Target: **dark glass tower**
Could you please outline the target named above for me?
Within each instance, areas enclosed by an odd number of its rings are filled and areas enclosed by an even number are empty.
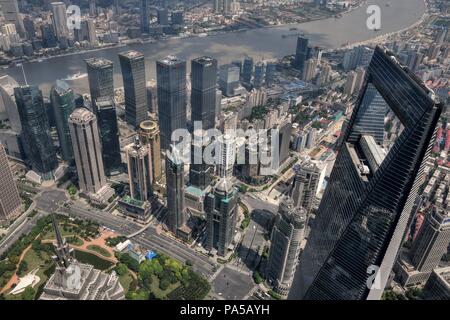
[[[192,118],[192,122],[197,121],[201,121],[203,130],[214,128],[215,124],[215,119],[217,76],[217,60],[209,57],[200,57],[191,61],[191,96]]]
[[[93,106],[94,113],[96,113],[95,101],[100,97],[109,97],[114,98],[113,66],[112,61],[106,59],[100,58],[93,58],[85,60],[87,67],[88,77],[91,99]]]
[[[253,58],[249,57],[246,57],[244,60],[242,71],[242,82],[246,84],[251,84],[251,82],[253,74],[254,63]]]
[[[214,189],[214,191],[208,194],[205,199],[205,208],[207,224],[206,228],[207,236],[206,246],[208,250],[217,250],[217,254],[221,256],[225,256],[232,241],[234,236],[234,231],[236,226],[237,212],[237,190],[233,186],[229,178],[222,178],[217,184]]]
[[[129,51],[124,53],[119,54],[119,58],[121,66],[124,87],[125,101],[125,114],[126,122],[138,129],[141,122],[147,119],[147,92],[145,74],[145,59],[142,53],[135,51]]]
[[[305,63],[308,58],[308,53],[309,49],[308,48],[308,44],[309,40],[307,38],[299,37],[298,36],[297,43],[295,57],[293,67],[303,72]]]
[[[193,139],[191,147],[191,161],[189,175],[189,181],[191,185],[200,189],[204,190],[211,182],[211,178],[213,171],[214,167],[204,162],[203,156],[205,148],[208,146],[209,142],[205,131],[200,130],[196,130],[193,134]]]
[[[66,82],[58,80],[55,86],[51,89],[50,98],[56,125],[61,151],[62,158],[69,163],[73,162],[74,158],[68,123],[69,116],[75,110],[75,97],[73,91]]]
[[[102,148],[102,154],[105,172],[108,176],[113,170],[118,168],[121,164],[121,159],[119,137],[119,133],[116,112],[114,101],[109,97],[101,97],[96,100],[97,112],[97,118]]]
[[[14,92],[16,101],[22,126],[22,131],[23,147],[26,155],[27,161],[33,170],[42,175],[43,179],[51,179],[54,171],[58,165],[55,150],[52,144],[48,119],[45,110],[42,93],[37,86],[30,86],[15,87]]]
[[[150,22],[149,23],[150,13],[150,1],[148,0],[140,0],[141,19],[140,24],[141,22],[141,32],[143,33],[147,33],[149,32],[149,28]]]
[[[186,214],[185,197],[184,167],[184,163],[181,155],[178,149],[172,146],[172,149],[167,151],[166,160],[166,172],[167,194],[168,220],[168,228],[176,235],[179,229],[185,225],[187,218]]]
[[[368,76],[344,135],[342,144],[321,203],[302,257],[290,295],[290,299],[346,299],[350,300],[369,299],[380,299],[412,216],[412,207],[422,181],[424,164],[427,160],[431,149],[437,123],[443,106],[435,101],[434,94],[404,67],[400,65],[391,53],[377,47],[367,71]],[[369,111],[372,107],[371,103],[366,103],[368,98],[372,96],[372,88],[377,91],[404,127],[386,155],[371,136],[378,131],[374,131],[370,121],[378,122]],[[374,278],[373,270],[378,270],[379,282],[374,286],[370,280]]]
[[[171,136],[173,131],[180,128],[186,128],[186,62],[173,56],[169,56],[161,60],[157,61],[156,65],[157,73],[157,88],[158,112],[161,135],[161,149],[167,149],[171,143]]]

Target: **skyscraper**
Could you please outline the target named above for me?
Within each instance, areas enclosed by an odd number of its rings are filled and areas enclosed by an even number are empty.
[[[306,211],[302,208],[296,208],[290,197],[283,197],[280,202],[278,214],[277,214],[271,236],[271,243],[267,268],[267,277],[275,292],[284,298],[287,297],[294,278],[295,273],[298,263],[300,252],[300,245],[304,238],[304,234],[306,219]]]
[[[152,180],[151,159],[149,147],[140,143],[139,137],[136,137],[135,142],[132,144],[126,147],[126,151],[130,189],[131,198],[141,201],[147,201],[152,193]]]
[[[195,130],[193,133],[193,138],[191,146],[191,161],[189,175],[189,180],[190,184],[202,190],[204,190],[211,182],[211,178],[214,167],[204,162],[204,157],[203,157],[205,148],[208,146],[209,142],[206,131],[200,130]]]
[[[122,162],[120,151],[119,132],[117,120],[116,109],[113,99],[110,97],[99,97],[95,102],[97,109],[97,118],[102,148],[102,154],[105,172],[108,176],[113,171],[119,168]]]
[[[68,121],[69,117],[75,108],[75,97],[73,91],[65,81],[57,80],[56,85],[52,87],[50,94],[50,99],[53,110],[60,145],[62,158],[69,163],[70,163],[74,160],[72,144],[71,142]]]
[[[44,104],[42,93],[37,86],[25,86],[15,87],[14,92],[16,101],[22,126],[22,138],[23,146],[28,163],[32,169],[42,176],[43,179],[48,180],[53,178],[52,174],[58,165],[55,150],[51,140],[49,123]]]
[[[152,166],[151,164],[152,174],[152,184],[156,184],[161,178],[162,173],[161,166],[160,136],[160,133],[157,122],[151,120],[147,120],[141,123],[140,128],[139,134],[141,143],[149,146],[151,154],[151,158]]]
[[[0,143],[0,181],[2,182],[0,185],[0,221],[8,219],[17,216],[21,211],[21,203],[17,186],[15,183],[13,175],[11,169],[9,165],[8,160],[4,146]]]
[[[242,82],[249,85],[251,84],[252,76],[253,78],[253,73],[254,65],[253,58],[249,57],[245,57],[244,59],[242,71]]]
[[[284,163],[289,157],[290,144],[292,129],[292,125],[291,118],[289,117],[283,120],[278,126],[279,134],[279,163],[280,165]]]
[[[434,100],[434,93],[403,67],[389,51],[377,47],[367,71],[368,77],[343,137],[343,141],[339,152],[299,266],[290,295],[291,299],[379,299],[387,282],[410,219],[412,207],[423,178],[423,167],[428,158],[433,142],[436,125],[443,107]],[[362,135],[371,135],[376,131],[370,125],[375,117],[371,111],[374,92],[380,95],[404,126],[403,130],[385,156],[377,150],[381,149],[376,143],[362,151],[360,141]],[[369,169],[365,160],[370,158],[376,158],[378,169]],[[373,270],[377,270],[377,285],[367,285]],[[385,113],[380,113],[378,117],[384,117]]]
[[[291,191],[291,195],[295,206],[298,207],[303,207],[307,213],[310,213],[314,205],[316,198],[317,191],[319,187],[319,183],[321,176],[322,172],[321,168],[310,160],[305,160],[298,166],[294,167],[295,175]]]
[[[69,118],[69,127],[73,146],[78,177],[79,187],[80,191],[89,196],[91,200],[97,203],[105,203],[115,192],[107,185],[101,152],[101,147],[96,117],[92,112],[85,108],[76,108]]]
[[[317,60],[313,58],[309,59],[308,59],[304,65],[303,71],[303,75],[302,79],[306,82],[308,82],[312,81],[316,74],[317,62]]]
[[[309,40],[307,38],[299,37],[298,36],[297,43],[295,57],[293,64],[294,68],[303,72],[304,70],[305,63],[308,58],[308,53],[309,49],[308,44]]]
[[[275,79],[276,69],[276,62],[272,61],[268,61],[266,67],[265,80],[265,84],[266,86],[270,86],[274,83]]]
[[[219,80],[219,87],[223,95],[228,97],[232,97],[235,93],[235,89],[239,88],[239,68],[235,65],[231,64],[227,64],[220,67]]]
[[[400,256],[397,262],[396,269],[396,273],[399,283],[404,287],[426,283],[432,271],[438,266],[450,243],[450,212],[445,209],[434,207],[429,212],[416,237],[412,243],[411,249]]]
[[[167,150],[166,161],[166,169],[165,167],[166,175],[167,191],[168,223],[169,229],[175,234],[177,234],[179,229],[185,225],[187,220],[187,216],[185,202],[185,192],[184,169],[184,163],[179,150],[171,144],[171,150]]]
[[[234,232],[236,225],[238,203],[237,202],[237,192],[229,178],[222,178],[216,185],[213,192],[208,194],[205,199],[206,225],[207,238],[206,243],[206,248],[209,250],[217,250],[217,255],[224,256],[227,254],[229,246],[231,245],[234,237]]]
[[[346,94],[350,96],[353,95],[354,91],[355,91],[357,75],[356,72],[352,71],[351,70],[347,76],[347,79],[344,88],[344,94]]]
[[[141,122],[147,119],[147,96],[145,74],[145,59],[142,53],[135,51],[130,51],[119,54],[119,58],[121,66],[124,86],[125,102],[125,118],[128,123],[136,128],[138,128]]]
[[[169,25],[169,13],[167,9],[163,8],[159,8],[157,11],[157,23],[160,25]]]
[[[18,4],[17,0],[0,0],[0,12],[1,10],[5,19],[5,23],[13,23],[16,27],[17,32],[23,37],[25,36],[25,29],[24,27],[22,18],[19,12]]]
[[[147,33],[149,32],[150,22],[149,23],[150,15],[150,1],[148,0],[140,0],[141,20],[140,19],[141,27],[141,32],[143,33]]]
[[[56,37],[58,40],[65,39],[69,39],[70,34],[69,31],[67,24],[67,20],[66,5],[64,2],[52,2],[51,4],[52,16],[52,22],[54,29]]]
[[[219,153],[218,160],[219,162],[217,168],[218,176],[222,178],[231,178],[233,174],[233,170],[236,158],[236,138],[229,134],[224,134],[217,139],[217,143],[219,143],[219,149],[218,147]]]
[[[257,89],[261,88],[264,84],[265,74],[266,70],[266,66],[264,62],[259,62],[255,64],[254,77],[253,83],[253,87]]]
[[[113,70],[113,65],[112,61],[102,58],[91,58],[85,60],[87,67],[88,78],[91,98],[91,102],[93,103],[93,110],[95,114],[97,111],[95,104],[95,101],[100,97],[109,97],[114,99],[114,93]]]
[[[216,116],[215,112],[216,106],[217,71],[217,60],[205,56],[191,60],[191,98],[192,118],[192,122],[197,121],[201,122],[203,130],[207,130],[215,127],[215,120]]]
[[[170,144],[172,143],[171,138],[172,133],[177,129],[186,129],[186,62],[173,56],[169,56],[161,60],[158,60],[156,64],[157,78],[157,88],[158,112],[161,135],[161,149],[168,149]]]

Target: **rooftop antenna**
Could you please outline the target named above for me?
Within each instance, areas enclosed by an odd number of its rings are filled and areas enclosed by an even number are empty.
[[[25,83],[25,85],[29,85],[28,84],[26,76],[24,69],[23,64],[21,64],[21,68],[22,70],[23,76]]]

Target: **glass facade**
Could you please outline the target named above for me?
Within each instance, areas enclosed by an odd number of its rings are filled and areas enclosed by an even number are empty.
[[[157,77],[157,89],[158,111],[161,139],[161,149],[167,149],[171,143],[171,136],[173,131],[180,128],[186,128],[186,124],[187,120],[186,115],[186,62],[173,56],[169,56],[161,60],[157,61],[156,65]]]
[[[209,57],[200,57],[191,61],[191,96],[192,118],[192,122],[197,121],[201,121],[203,130],[214,128],[216,115],[215,113],[216,105],[217,72],[217,60]]]
[[[45,109],[42,93],[37,86],[21,86],[14,89],[15,97],[22,126],[22,132],[23,146],[27,161],[33,170],[42,175],[43,179],[52,179],[52,174],[58,165],[55,151],[50,134],[50,128],[47,115]]]
[[[397,62],[394,56],[378,46],[367,71],[368,76],[344,135],[344,139],[319,208],[290,293],[290,299],[379,299],[386,284],[410,220],[411,210],[423,177],[423,165],[429,156],[437,122],[443,107],[432,98],[433,93]],[[381,97],[400,120],[404,128],[376,171],[372,173],[364,164],[363,154],[360,150],[360,140],[362,135],[371,135],[377,140],[378,126],[384,113],[378,110],[385,107],[377,97]],[[368,270],[374,266],[377,268],[381,286],[366,285],[371,274]],[[370,117],[365,117],[367,110],[375,110]]]

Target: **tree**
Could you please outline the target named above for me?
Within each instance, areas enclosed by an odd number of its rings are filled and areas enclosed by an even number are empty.
[[[116,267],[115,268],[115,272],[120,276],[125,275],[128,271],[128,269],[126,265],[122,263],[118,263]]]
[[[18,271],[18,275],[20,276],[24,275],[24,274],[28,269],[28,265],[26,261],[22,260],[19,265]]]
[[[34,289],[30,286],[28,286],[24,291],[22,294],[22,299],[25,300],[34,300],[34,297],[36,293]]]

